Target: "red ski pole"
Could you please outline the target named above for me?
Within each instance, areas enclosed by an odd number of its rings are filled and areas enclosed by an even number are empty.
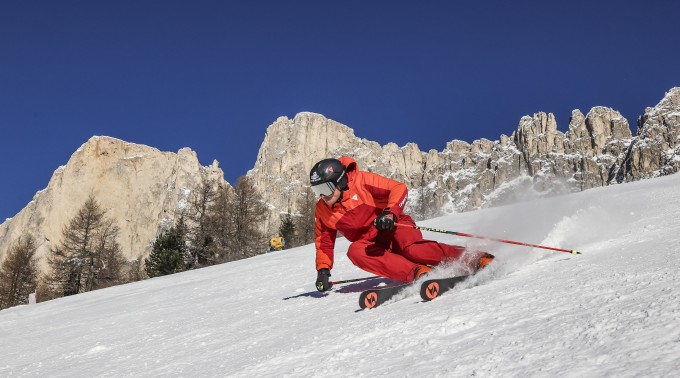
[[[551,247],[508,240],[494,238],[482,236],[475,235],[459,232],[443,230],[419,226],[415,225],[401,224],[397,223],[397,226],[407,227],[411,227],[419,230],[449,234],[458,236],[467,237],[498,242],[518,245],[531,247],[545,249],[554,251],[570,253],[575,255],[581,253],[575,250],[571,250]]]

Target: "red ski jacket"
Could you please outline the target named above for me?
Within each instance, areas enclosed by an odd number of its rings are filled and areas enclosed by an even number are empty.
[[[359,240],[373,240],[377,235],[377,229],[372,225],[375,218],[387,208],[398,217],[402,215],[407,199],[408,190],[405,184],[379,175],[374,173],[358,170],[356,161],[350,157],[344,156],[339,159],[346,168],[349,189],[344,191],[341,200],[329,207],[323,200],[319,200],[316,206],[315,214],[316,220],[315,225],[316,269],[328,268],[332,270],[334,258],[334,247],[338,230],[351,242]]]

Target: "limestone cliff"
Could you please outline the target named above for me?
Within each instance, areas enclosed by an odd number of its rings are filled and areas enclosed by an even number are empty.
[[[295,212],[295,199],[307,185],[309,168],[319,159],[347,154],[354,157],[362,168],[406,182],[411,191],[410,211],[422,218],[435,215],[442,211],[451,212],[464,211],[521,199],[529,192],[533,196],[581,190],[678,172],[680,156],[680,88],[672,88],[655,108],[648,108],[640,119],[637,135],[633,136],[627,120],[617,111],[604,107],[595,107],[586,114],[574,109],[566,132],[559,131],[554,115],[541,112],[520,119],[517,129],[510,136],[502,135],[495,141],[483,139],[470,143],[456,140],[449,142],[443,151],[420,151],[415,143],[400,147],[392,143],[382,146],[377,143],[356,137],[351,128],[316,113],[300,113],[292,119],[281,117],[268,128],[254,167],[248,174],[255,180],[273,211],[270,217],[270,229],[276,229],[280,212]]]
[[[185,206],[192,190],[206,177],[223,180],[223,174],[216,161],[209,167],[201,166],[194,151],[184,147],[177,153],[163,152],[151,147],[129,143],[109,137],[93,137],[79,148],[71,157],[66,165],[57,169],[45,189],[37,193],[31,202],[14,217],[0,225],[0,251],[5,251],[11,241],[26,233],[32,234],[39,245],[38,256],[44,256],[50,247],[61,241],[62,229],[83,205],[91,193],[112,218],[116,220],[120,230],[119,241],[126,258],[135,259],[144,256],[150,251],[150,244],[155,237],[161,224],[171,225],[179,211]]]

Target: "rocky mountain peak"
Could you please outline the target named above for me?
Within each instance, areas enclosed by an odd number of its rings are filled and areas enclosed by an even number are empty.
[[[72,154],[67,164],[57,169],[45,189],[38,192],[30,203],[14,217],[0,225],[0,250],[6,250],[11,241],[26,233],[31,234],[39,244],[38,255],[44,256],[51,247],[60,242],[62,229],[75,214],[89,196],[93,195],[112,218],[116,220],[120,231],[119,239],[123,251],[130,260],[146,255],[150,250],[150,245],[162,224],[171,225],[186,204],[191,191],[206,177],[224,181],[223,174],[216,161],[209,167],[201,166],[194,151],[188,148],[181,148],[177,153],[163,152],[151,147],[130,143],[110,137],[98,136],[91,138]]]
[[[347,126],[314,113],[300,113],[291,120],[283,116],[269,127],[253,170],[249,173],[260,186],[269,188],[263,193],[274,212],[270,219],[270,228],[276,229],[279,213],[295,212],[295,199],[307,185],[310,166],[322,158],[349,155],[356,159],[361,169],[373,171],[405,182],[411,190],[410,211],[421,217],[432,216],[443,210],[447,212],[462,211],[502,203],[516,197],[513,192],[530,190],[535,193],[548,194],[566,190],[575,191],[677,171],[677,151],[662,159],[676,145],[680,110],[680,89],[672,88],[658,105],[645,111],[638,136],[633,137],[627,120],[616,110],[605,107],[594,107],[585,116],[579,109],[572,112],[567,132],[560,132],[554,114],[541,112],[521,118],[516,130],[509,136],[501,135],[498,141],[482,139],[471,142],[452,140],[441,152],[434,150],[422,152],[415,143],[400,147],[392,143],[383,145],[356,137],[353,130]],[[644,147],[651,139],[654,148]]]

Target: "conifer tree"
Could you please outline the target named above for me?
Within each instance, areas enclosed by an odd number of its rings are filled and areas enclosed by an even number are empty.
[[[122,268],[125,262],[117,240],[119,229],[109,217],[92,195],[91,195],[64,229],[62,233],[63,241],[52,249],[48,260],[52,270],[49,279],[54,296],[64,296],[76,294],[115,285],[122,282]]]
[[[234,238],[234,232],[235,228],[234,224],[235,220],[231,215],[231,208],[235,194],[231,188],[219,186],[217,189],[217,195],[208,210],[204,222],[204,230],[209,237],[210,243],[206,251],[206,256],[210,264],[215,264],[233,260],[230,256],[229,246]]]
[[[28,303],[28,298],[29,294],[35,291],[38,278],[37,258],[35,256],[37,248],[34,241],[30,236],[20,238],[10,246],[5,258],[0,266],[0,309]]]
[[[296,234],[296,238],[294,242],[294,246],[306,245],[314,242],[315,236],[315,211],[318,200],[311,188],[307,187],[305,191],[301,193],[296,202],[297,213],[294,223]]]
[[[230,237],[229,244],[226,246],[229,260],[235,260],[252,256],[266,252],[267,239],[262,229],[262,224],[268,212],[268,210],[261,195],[256,189],[251,179],[246,176],[242,176],[238,181],[234,189],[234,194],[230,197],[228,219],[229,217]]]
[[[215,180],[204,179],[199,187],[194,191],[190,200],[190,208],[186,214],[187,222],[187,230],[186,239],[187,243],[186,258],[186,265],[188,269],[193,269],[211,265],[215,263],[212,257],[214,247],[213,245],[214,241],[211,233],[210,226],[211,221],[210,216],[211,210],[219,196],[219,186]]]
[[[149,256],[145,260],[145,272],[151,278],[180,272],[186,270],[185,260],[186,246],[185,242],[186,228],[181,217],[177,225],[166,232],[162,232],[154,242],[152,250]]]
[[[287,213],[281,215],[281,223],[279,229],[279,235],[283,237],[285,242],[284,249],[290,248],[296,238],[295,225],[293,220],[291,214]]]

